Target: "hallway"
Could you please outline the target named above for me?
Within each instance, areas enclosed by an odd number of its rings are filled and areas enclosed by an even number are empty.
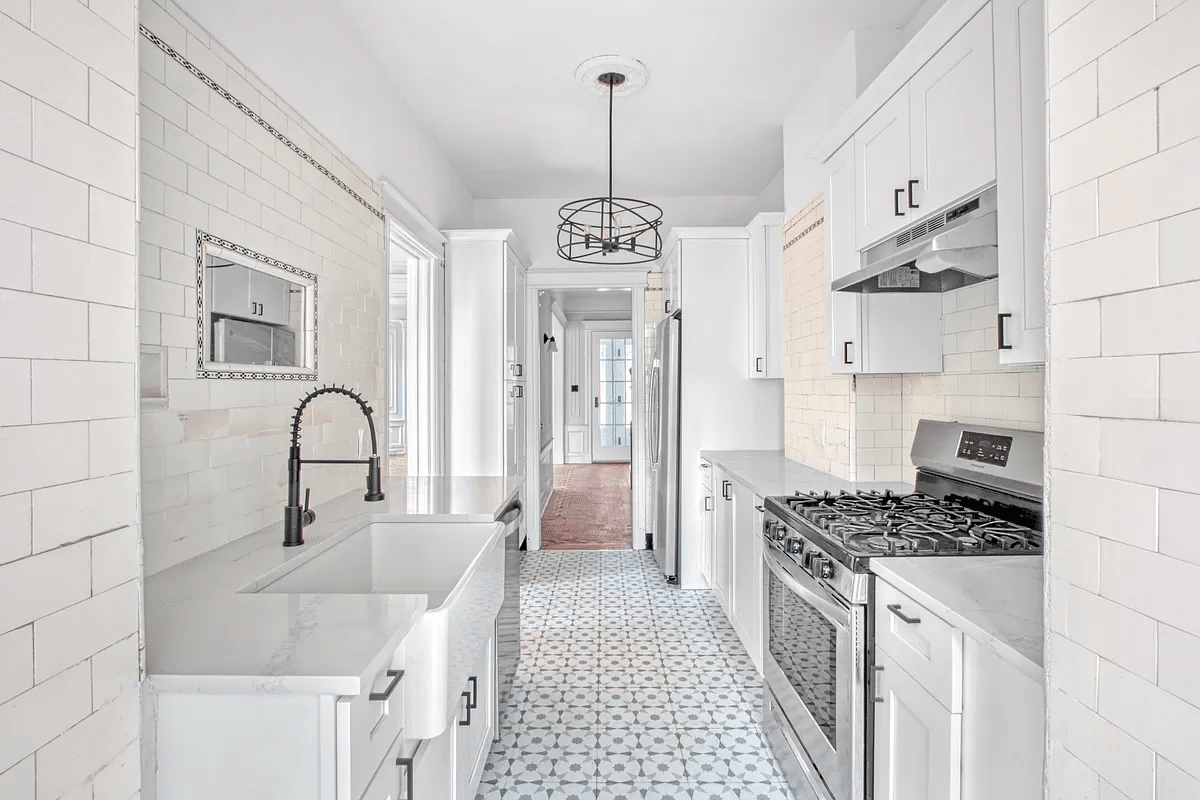
[[[511,705],[501,720],[501,738],[494,744],[478,795],[479,800],[616,800],[622,798],[697,800],[789,800],[760,730],[762,680],[713,596],[708,591],[688,592],[667,587],[649,550],[621,552],[527,552],[522,561],[522,657]]]
[[[618,550],[631,548],[631,492],[629,463],[594,463],[590,464],[555,464],[554,469],[554,492],[542,518],[541,541],[544,550]]]

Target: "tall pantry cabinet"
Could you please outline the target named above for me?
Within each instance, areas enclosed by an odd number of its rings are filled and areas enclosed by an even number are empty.
[[[526,400],[525,273],[529,262],[523,246],[510,229],[446,231],[447,352],[448,442],[448,474],[464,476],[525,476]]]
[[[702,450],[777,450],[781,447],[783,423],[783,380],[750,379],[747,368],[748,340],[751,328],[750,304],[751,234],[746,228],[675,228],[667,239],[664,266],[681,314],[680,465],[700,464]],[[699,589],[709,585],[704,569],[707,544],[705,536],[706,499],[709,493],[703,481],[684,465],[680,488],[680,588]]]

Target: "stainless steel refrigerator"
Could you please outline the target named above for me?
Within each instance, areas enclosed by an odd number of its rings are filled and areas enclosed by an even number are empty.
[[[680,462],[680,387],[681,331],[681,311],[676,311],[656,325],[656,349],[652,364],[649,437],[651,469],[655,498],[655,523],[653,546],[657,562],[669,582],[677,582],[680,570],[679,534]]]

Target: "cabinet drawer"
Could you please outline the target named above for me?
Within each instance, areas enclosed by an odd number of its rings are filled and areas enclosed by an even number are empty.
[[[923,687],[951,712],[961,712],[962,678],[962,634],[926,608],[882,580],[876,581],[875,615],[875,647],[887,653]]]
[[[454,787],[451,776],[447,774],[452,735],[448,733],[433,740],[407,740],[402,734],[396,739],[359,800],[452,800]]]
[[[376,772],[400,732],[403,721],[403,680],[399,657],[395,655],[365,677],[363,683],[364,691],[356,696],[343,698],[339,705],[339,734],[338,749],[347,748],[348,758],[339,754],[339,765],[348,765],[351,797],[359,797],[362,789]]]
[[[713,484],[713,469],[711,463],[706,460],[701,460],[699,469],[701,474],[702,485],[711,493]]]

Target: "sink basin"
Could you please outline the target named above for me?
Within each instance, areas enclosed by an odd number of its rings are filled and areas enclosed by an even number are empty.
[[[404,726],[410,739],[433,738],[442,732],[457,709],[468,673],[494,632],[494,625],[504,594],[503,524],[497,523],[372,523],[278,575],[270,573],[242,591],[291,594],[425,594],[428,608],[404,640],[395,661],[404,671]]]

